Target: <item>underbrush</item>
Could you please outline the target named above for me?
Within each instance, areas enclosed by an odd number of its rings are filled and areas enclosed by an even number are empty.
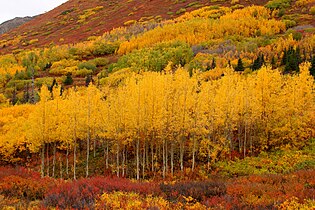
[[[62,183],[55,188],[51,189],[47,192],[45,197],[43,203],[45,207],[57,207],[63,209],[71,208],[78,209],[82,209],[91,208],[95,205],[95,201],[101,194],[105,193],[109,193],[118,191],[123,192],[129,192],[138,193],[142,195],[146,195],[150,194],[156,195],[160,193],[158,186],[154,183],[145,183],[133,182],[129,180],[115,177],[95,177],[93,178],[86,178],[75,181],[70,181]]]
[[[99,177],[84,178],[77,180],[71,180],[55,179],[46,177],[41,178],[39,173],[23,168],[0,167],[0,209],[12,208],[19,209],[28,209],[32,208],[49,209],[53,208],[60,209],[315,209],[315,144],[314,140],[302,150],[283,150],[267,154],[263,153],[256,157],[250,157],[228,162],[220,162],[216,164],[216,176],[209,175],[210,179],[206,179],[206,175],[196,181],[189,181],[188,177],[193,178],[188,174],[184,174],[181,179],[164,181],[160,180],[139,182],[134,180],[114,177]]]
[[[283,174],[301,170],[315,169],[315,139],[309,141],[309,145],[301,150],[292,150],[291,148],[287,148],[273,152],[269,153],[264,152],[260,154],[256,157],[247,157],[243,159],[237,159],[233,161],[228,160],[224,161],[217,162],[214,167],[219,174],[226,177],[245,176],[255,174]]]

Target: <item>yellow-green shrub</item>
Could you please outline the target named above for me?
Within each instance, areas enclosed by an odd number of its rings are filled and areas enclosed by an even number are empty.
[[[50,69],[49,73],[57,75],[64,75],[69,72],[72,73],[78,70],[78,67],[79,61],[78,61],[71,59],[62,59],[62,60],[54,62],[51,67],[51,71]]]

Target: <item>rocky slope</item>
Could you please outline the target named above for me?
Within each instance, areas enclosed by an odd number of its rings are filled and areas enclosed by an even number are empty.
[[[3,34],[9,32],[9,31],[18,27],[25,23],[30,21],[31,20],[35,18],[36,17],[32,17],[26,16],[28,17],[17,17],[13,19],[6,21],[1,24],[0,25],[0,34]]]

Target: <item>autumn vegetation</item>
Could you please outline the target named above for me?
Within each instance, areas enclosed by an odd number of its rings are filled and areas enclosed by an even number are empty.
[[[312,209],[315,205],[315,93],[315,56],[314,51],[315,37],[313,28],[294,29],[291,20],[298,24],[306,19],[289,19],[289,8],[295,9],[308,5],[313,5],[314,1],[295,1],[273,0],[262,6],[239,6],[244,1],[231,1],[232,7],[215,5],[205,6],[172,19],[161,21],[161,17],[147,22],[145,18],[107,32],[101,36],[93,36],[82,42],[16,51],[0,56],[0,204],[0,208],[43,209],[266,209]],[[77,21],[80,25],[105,8],[100,6],[85,10]],[[186,8],[194,7],[198,3],[191,3]]]

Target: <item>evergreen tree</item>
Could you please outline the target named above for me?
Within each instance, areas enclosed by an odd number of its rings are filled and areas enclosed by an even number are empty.
[[[55,78],[54,78],[51,86],[49,87],[48,88],[51,93],[52,93],[54,86],[57,86],[57,83]]]
[[[285,67],[284,72],[286,73],[297,72],[295,73],[299,72],[299,65],[302,61],[300,53],[300,49],[299,48],[295,49],[291,46],[287,51],[284,51],[284,55],[282,59],[282,65],[284,62]]]
[[[283,53],[283,56],[281,61],[281,65],[286,65],[287,61],[287,50],[285,49]]]
[[[259,55],[254,61],[251,67],[252,70],[257,70],[261,68],[265,63],[264,56],[263,54],[259,54]]]
[[[72,85],[73,83],[73,81],[71,73],[67,73],[66,78],[64,81],[64,84],[67,85]]]
[[[18,101],[16,88],[16,84],[14,84],[14,89],[12,94],[11,103],[13,105],[15,105],[17,102]]]
[[[236,68],[235,66],[235,71],[240,71],[240,72],[244,71],[245,67],[244,69],[243,63],[241,58],[239,58],[238,61]]]
[[[88,85],[92,82],[93,83],[94,82],[93,79],[92,75],[87,75],[85,82],[85,85],[88,86],[90,86]]]

